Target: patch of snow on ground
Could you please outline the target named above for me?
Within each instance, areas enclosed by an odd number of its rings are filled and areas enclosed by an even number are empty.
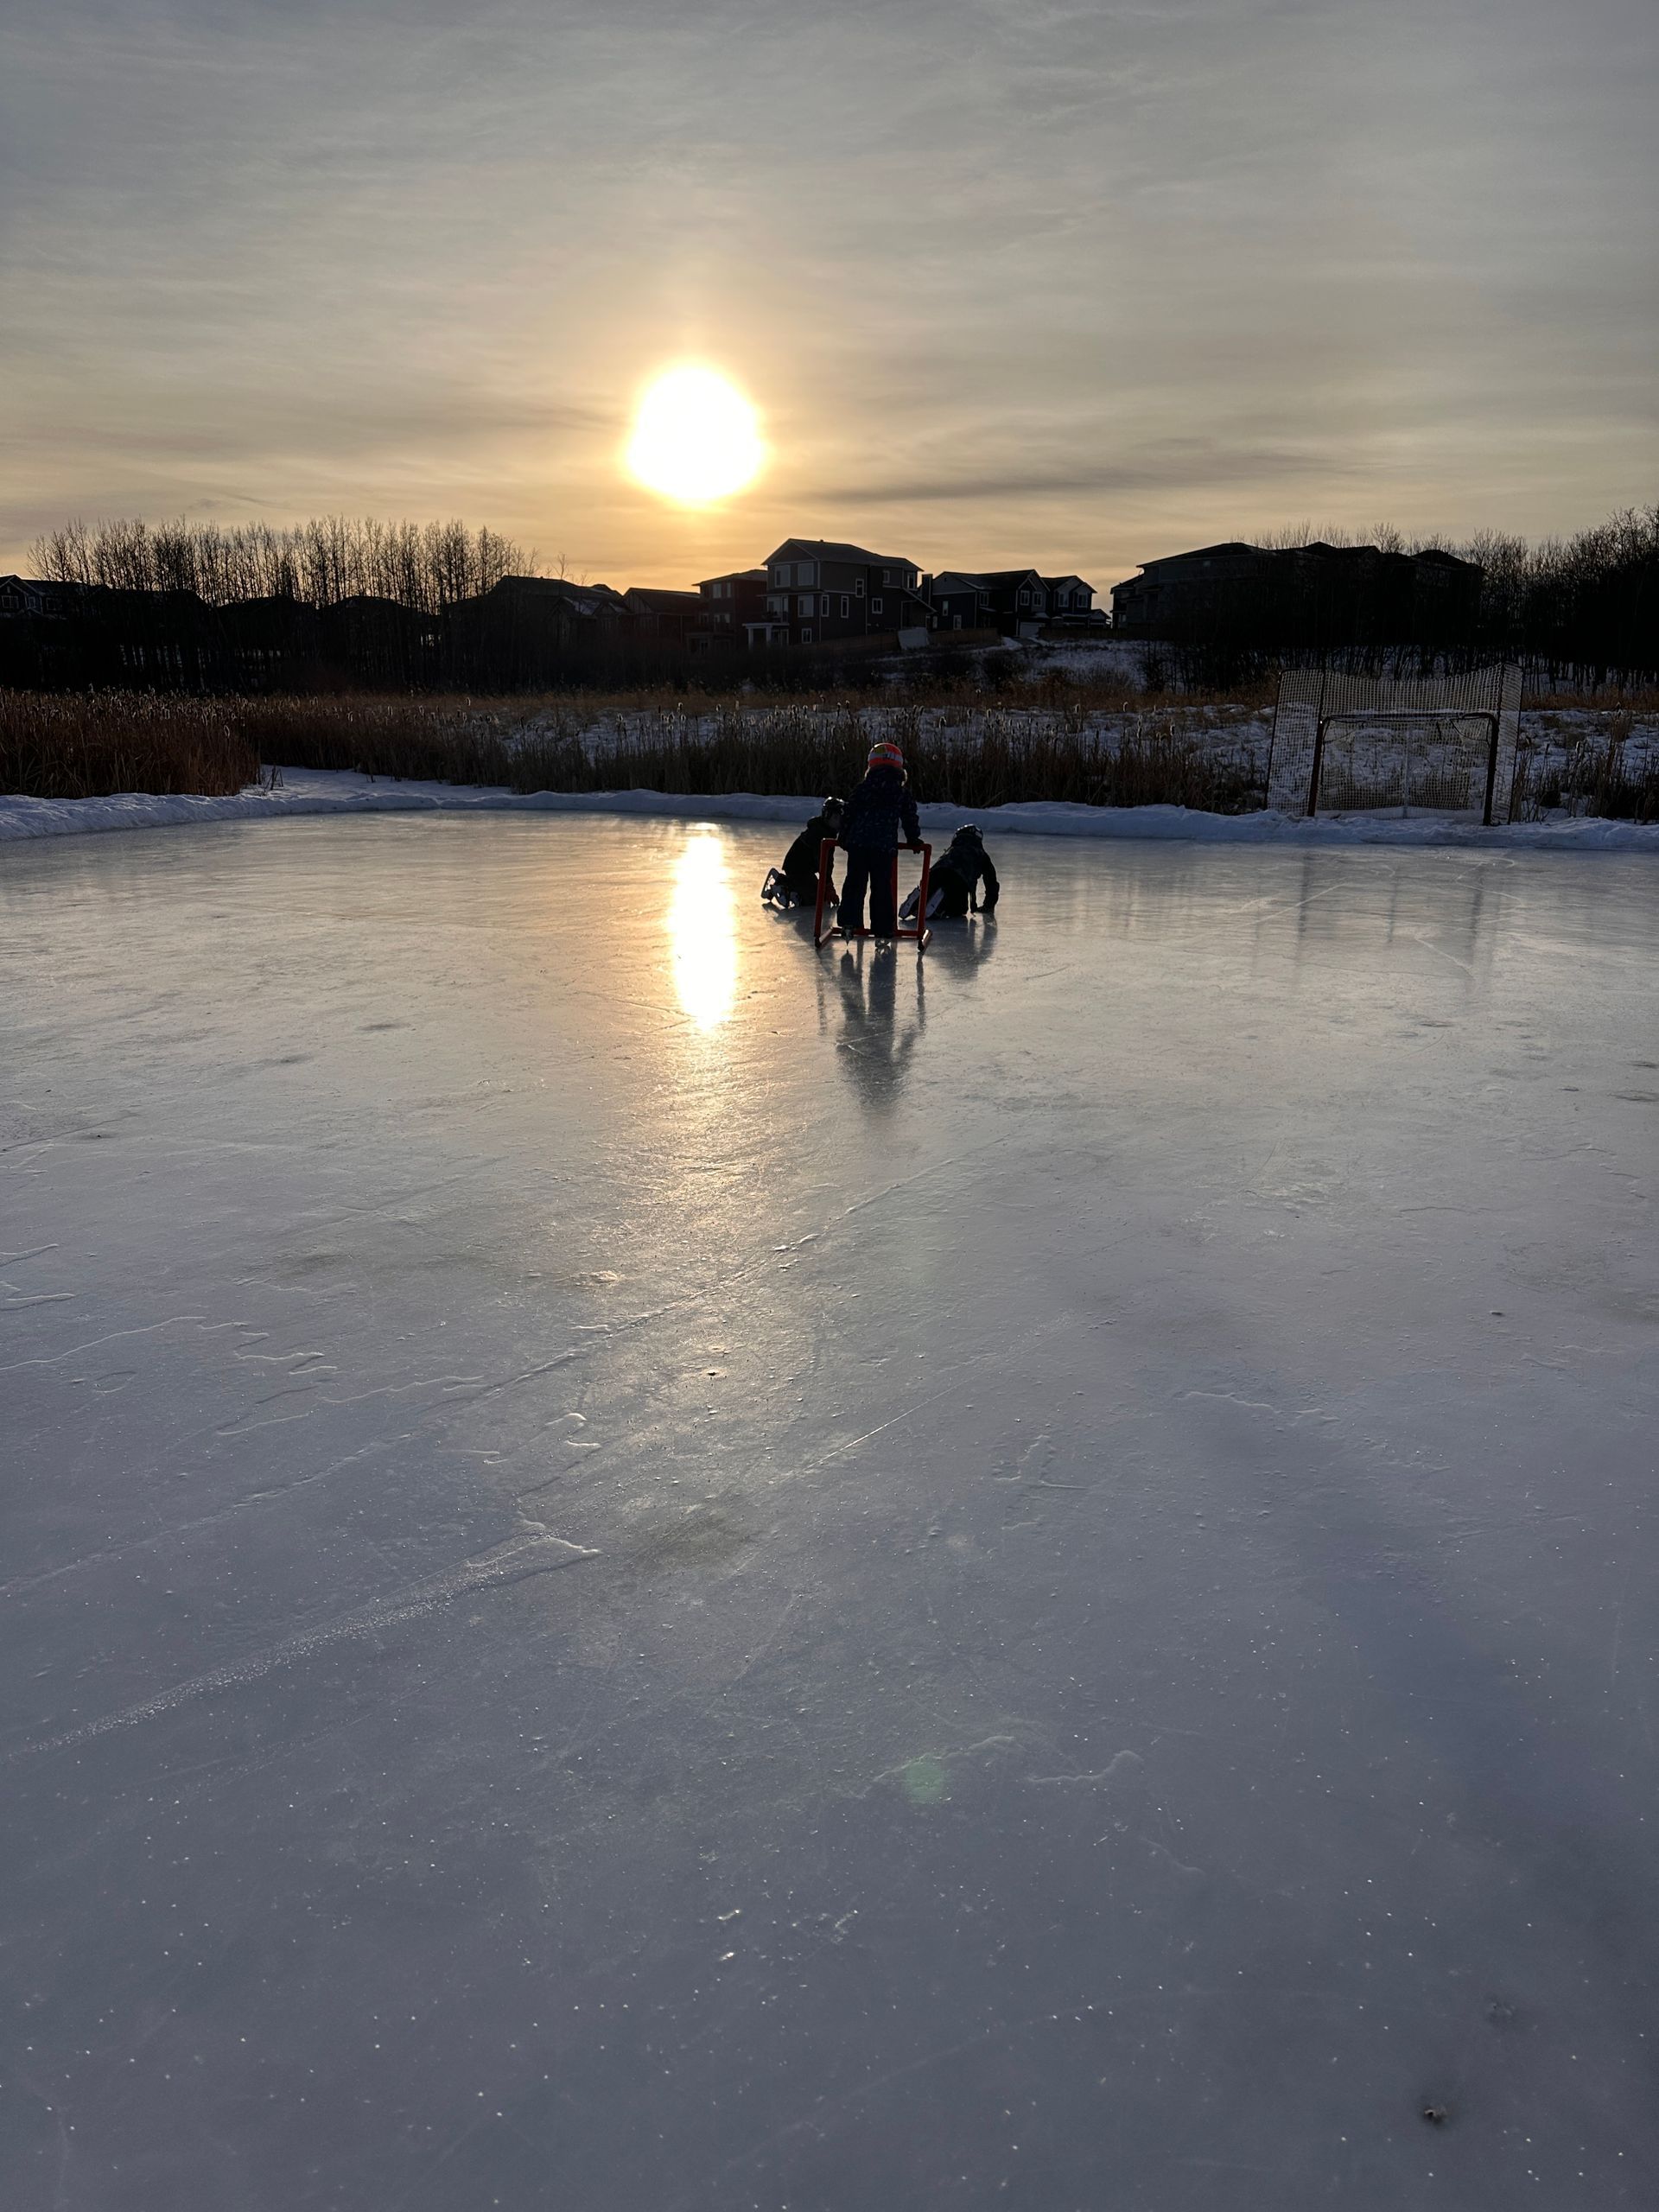
[[[685,795],[639,791],[584,793],[515,793],[503,789],[375,779],[355,774],[289,770],[281,787],[216,798],[129,793],[82,801],[0,796],[0,841],[236,821],[274,822],[318,814],[526,812],[650,816],[680,820],[803,822],[813,809],[799,797],[741,793]],[[973,810],[951,804],[923,804],[918,810],[925,833],[937,842],[971,813],[991,834],[1230,843],[1455,845],[1539,849],[1659,851],[1659,824],[1568,817],[1485,829],[1468,817],[1432,813],[1331,815],[1308,819],[1267,811],[1223,817],[1173,806],[1104,808],[1064,802],[1032,802]]]

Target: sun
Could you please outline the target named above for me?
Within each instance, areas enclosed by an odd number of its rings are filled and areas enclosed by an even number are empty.
[[[626,467],[638,481],[664,497],[687,505],[700,505],[724,499],[745,488],[760,473],[766,456],[758,412],[744,394],[719,372],[696,364],[682,364],[663,372],[652,382],[641,397],[626,454]]]

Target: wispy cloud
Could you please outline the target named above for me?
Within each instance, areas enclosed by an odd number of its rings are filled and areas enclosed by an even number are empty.
[[[1105,577],[1178,542],[1305,514],[1446,527],[1561,528],[1647,493],[1659,471],[1650,118],[1659,22],[1639,0],[1411,0],[1383,11],[1332,0],[912,0],[906,9],[849,4],[492,0],[464,11],[418,0],[12,0],[0,29],[0,563],[55,515],[259,500],[263,511],[462,512],[613,572],[668,579],[749,556],[804,511],[915,532],[920,558],[1057,558]],[[686,353],[719,359],[750,386],[772,420],[776,467],[748,501],[699,517],[666,512],[619,479],[614,461],[632,393],[652,366]]]

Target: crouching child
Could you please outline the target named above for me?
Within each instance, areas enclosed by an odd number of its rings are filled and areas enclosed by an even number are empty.
[[[782,907],[815,904],[819,874],[821,850],[825,840],[834,842],[840,838],[844,812],[842,801],[830,795],[790,847],[780,867],[770,870],[762,889],[762,902]],[[832,881],[829,904],[836,903]]]
[[[947,851],[932,866],[930,875],[927,920],[960,918],[976,910],[988,916],[995,911],[1000,894],[999,880],[976,824],[964,824],[957,830]],[[905,920],[914,919],[920,891],[912,892],[901,910]]]

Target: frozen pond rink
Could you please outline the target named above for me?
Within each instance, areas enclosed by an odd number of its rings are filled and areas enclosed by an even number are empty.
[[[0,2202],[7,2212],[1200,2212],[1651,2207],[1659,2198],[1659,1811],[1655,1803],[1659,880],[1648,860],[1008,841],[1001,921],[849,963],[757,904],[785,830],[555,817],[439,816],[54,840],[0,852],[0,1387],[4,1470]]]

